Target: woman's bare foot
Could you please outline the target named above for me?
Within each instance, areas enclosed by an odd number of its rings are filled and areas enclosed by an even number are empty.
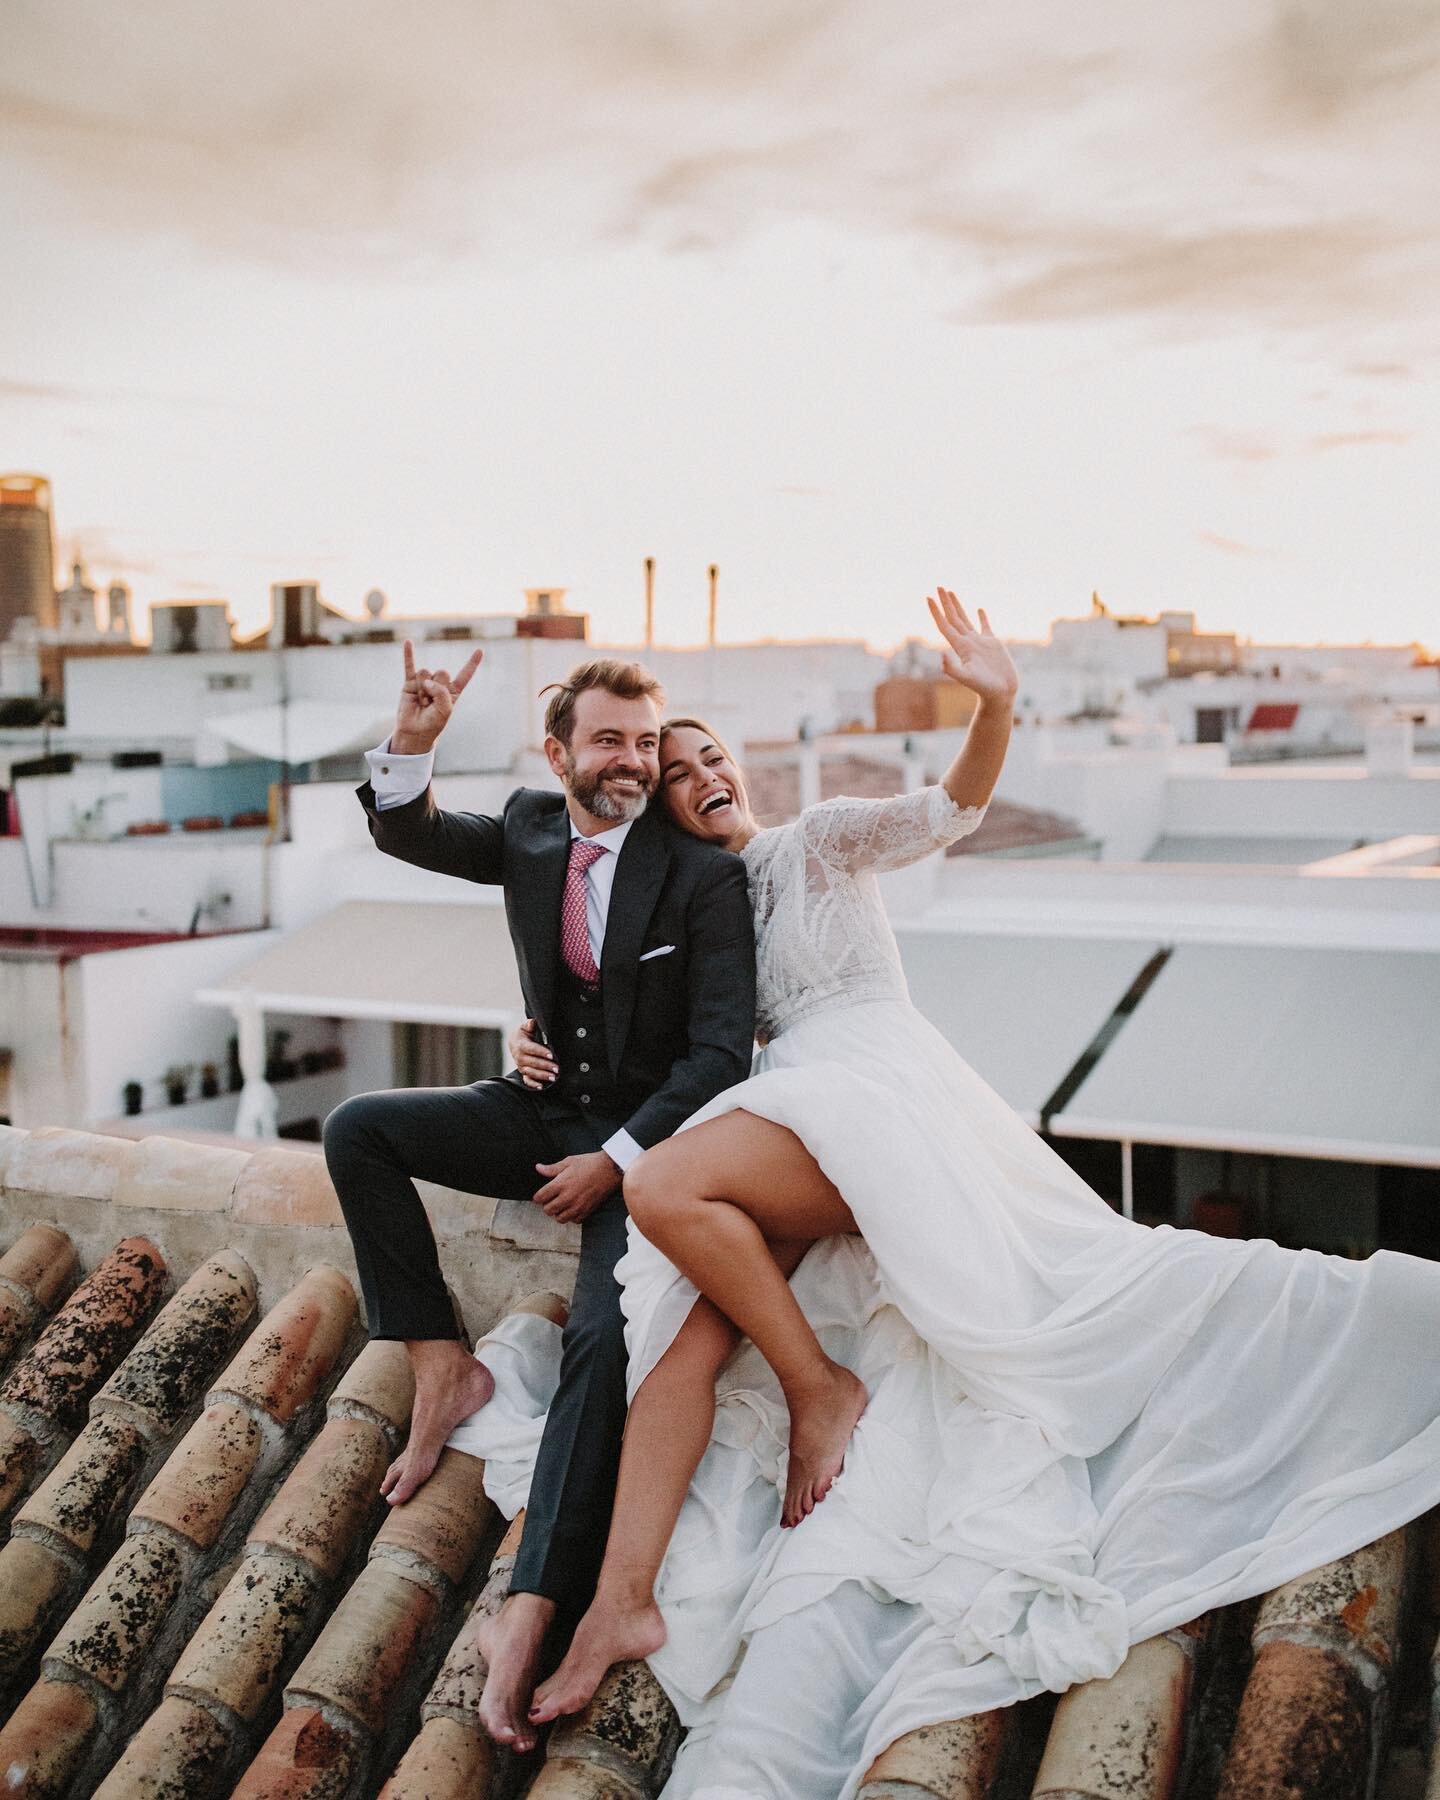
[[[842,1365],[830,1361],[816,1380],[786,1393],[790,1416],[790,1438],[782,1525],[795,1526],[825,1497],[843,1465],[846,1448],[869,1397],[861,1380]]]
[[[538,1689],[528,1715],[531,1723],[538,1726],[565,1714],[577,1713],[587,1705],[609,1669],[616,1664],[643,1659],[659,1649],[666,1641],[666,1631],[658,1608],[651,1597],[641,1601],[608,1601],[599,1594],[579,1624],[570,1648],[556,1673]]]
[[[408,1343],[417,1386],[409,1435],[401,1455],[391,1464],[381,1482],[380,1491],[392,1507],[408,1501],[434,1470],[441,1452],[455,1427],[486,1404],[494,1392],[494,1377],[458,1340],[420,1340]]]
[[[488,1667],[479,1703],[479,1717],[493,1741],[523,1754],[535,1748],[537,1733],[526,1717],[534,1690],[535,1672],[547,1632],[554,1617],[554,1603],[537,1595],[523,1593],[510,1596],[495,1617],[482,1623],[475,1638]]]

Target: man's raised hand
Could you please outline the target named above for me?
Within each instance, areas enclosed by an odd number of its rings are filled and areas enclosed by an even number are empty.
[[[404,680],[389,748],[396,755],[423,754],[431,750],[448,722],[457,699],[483,661],[484,649],[476,648],[463,667],[452,677],[447,671],[416,668],[413,642],[407,639],[403,643]]]

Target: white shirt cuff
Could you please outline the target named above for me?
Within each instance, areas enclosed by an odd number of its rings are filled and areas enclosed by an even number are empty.
[[[643,1154],[643,1149],[626,1130],[622,1129],[615,1133],[601,1147],[623,1173]]]
[[[389,739],[383,745],[365,754],[378,810],[382,811],[409,803],[424,793],[433,776],[434,751],[419,754],[399,755],[389,751]]]

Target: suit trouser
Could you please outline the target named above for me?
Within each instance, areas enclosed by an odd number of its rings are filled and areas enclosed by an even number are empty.
[[[354,1248],[370,1335],[377,1338],[452,1338],[459,1335],[431,1229],[411,1177],[478,1194],[527,1201],[546,1183],[534,1165],[593,1150],[618,1126],[547,1101],[544,1114],[528,1090],[496,1079],[461,1088],[395,1090],[352,1097],[327,1118],[324,1130],[325,1154]],[[511,1590],[541,1594],[557,1603],[557,1627],[573,1624],[592,1598],[609,1527],[626,1409],[626,1353],[614,1266],[626,1247],[626,1212],[618,1190],[583,1222],[579,1268],[562,1345],[561,1371],[536,1463]]]

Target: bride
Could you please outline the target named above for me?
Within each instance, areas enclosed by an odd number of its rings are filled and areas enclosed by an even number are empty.
[[[1439,1275],[1431,1265],[1381,1251],[1366,1264],[1124,1221],[982,1082],[910,1005],[874,873],[903,866],[973,830],[995,786],[1008,741],[1016,676],[1001,641],[942,588],[929,607],[946,644],[944,670],[978,696],[965,747],[938,787],[884,801],[826,801],[783,828],[757,830],[735,762],[699,721],[674,721],[661,742],[663,798],[675,822],[744,856],[756,915],[760,1053],[753,1078],[716,1099],[626,1175],[632,1242],[621,1264],[632,1398],[610,1538],[597,1594],[560,1669],[535,1695],[534,1725],[583,1706],[611,1663],[646,1655],[690,1730],[666,1795],[725,1800],[851,1795],[870,1760],[905,1731],[1115,1672],[1130,1645],[1348,1553],[1440,1502],[1440,1392],[1428,1372]],[[492,1404],[451,1441],[482,1452],[504,1425]],[[545,1053],[535,1046],[520,1066],[544,1080]]]

